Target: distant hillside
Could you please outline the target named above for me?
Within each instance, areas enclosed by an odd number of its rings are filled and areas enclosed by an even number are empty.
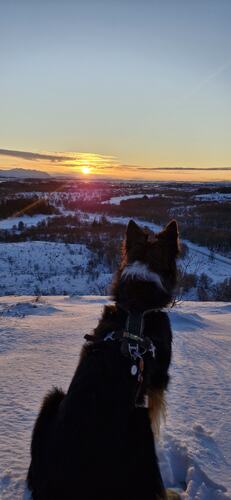
[[[51,176],[47,173],[39,170],[30,169],[18,168],[12,168],[14,169],[4,170],[0,170],[0,178],[4,177],[5,178],[39,178],[43,179],[48,178]]]

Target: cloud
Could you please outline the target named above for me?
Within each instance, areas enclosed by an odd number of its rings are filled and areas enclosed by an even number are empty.
[[[138,171],[150,172],[153,171],[183,171],[202,171],[200,172],[207,171],[227,171],[231,170],[231,167],[173,167],[175,166],[169,167],[146,167],[134,165],[129,165],[125,164],[120,166],[123,168],[130,169]]]
[[[19,151],[4,149],[0,149],[0,155],[13,157],[22,158],[26,160],[36,160],[34,161],[41,160],[45,160],[53,162],[58,162],[68,160],[71,158],[68,156],[64,156],[57,153],[49,154],[36,153],[25,151]]]
[[[50,163],[54,163],[61,167],[78,167],[80,168],[87,165],[91,167],[101,168],[113,166],[117,165],[116,157],[112,156],[95,153],[75,152],[69,152],[65,153],[61,152],[47,153],[39,153],[28,151],[20,151],[16,150],[0,149],[0,155],[22,159],[30,161],[46,161]]]

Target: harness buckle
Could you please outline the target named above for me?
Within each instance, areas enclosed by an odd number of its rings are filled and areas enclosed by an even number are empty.
[[[129,343],[128,344],[128,350],[131,357],[132,358],[135,360],[138,358],[139,359],[143,358],[142,357],[141,353],[140,353],[138,344],[134,345],[133,345]]]
[[[156,348],[153,343],[152,341],[150,344],[149,350],[148,348],[148,352],[150,352],[153,358],[155,358],[156,352]]]

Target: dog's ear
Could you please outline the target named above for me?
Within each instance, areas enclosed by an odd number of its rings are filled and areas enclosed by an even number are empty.
[[[146,241],[148,237],[148,235],[132,220],[130,220],[127,227],[126,234],[125,243],[126,241],[126,249],[128,250],[136,245],[143,245]]]
[[[179,236],[178,225],[176,221],[172,219],[158,235],[158,238],[166,241],[175,256],[179,253]]]
[[[168,223],[164,229],[164,232],[167,237],[171,239],[175,239],[178,238],[179,234],[178,228],[178,224],[177,223],[174,219]]]

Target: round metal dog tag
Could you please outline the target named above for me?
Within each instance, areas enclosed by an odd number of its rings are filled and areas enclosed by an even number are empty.
[[[131,373],[134,377],[137,373],[138,369],[136,365],[134,365],[136,364],[132,365],[131,369]]]

